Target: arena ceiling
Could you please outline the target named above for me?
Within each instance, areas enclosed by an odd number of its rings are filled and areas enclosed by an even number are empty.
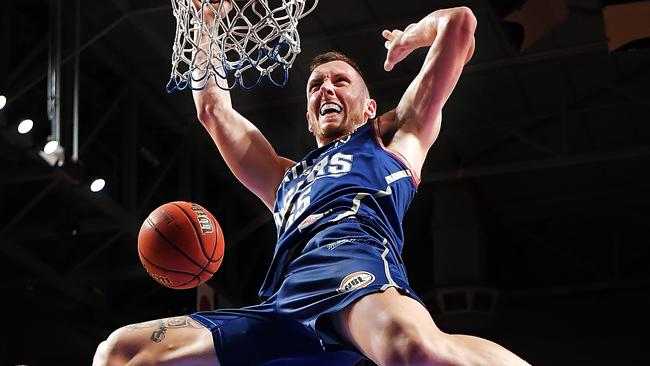
[[[650,49],[642,40],[614,50],[607,48],[615,25],[604,21],[603,8],[623,1],[559,0],[561,16],[529,45],[521,50],[504,18],[525,1],[431,1],[321,0],[316,12],[300,21],[302,52],[292,68],[288,85],[281,91],[266,84],[251,92],[233,91],[233,105],[262,130],[280,154],[297,160],[316,145],[306,129],[304,89],[310,58],[325,50],[341,50],[358,61],[381,113],[393,108],[422,63],[424,51],[417,51],[390,73],[383,71],[384,51],[381,30],[402,28],[438,8],[468,5],[477,16],[476,52],[444,110],[443,130],[424,167],[418,195],[404,222],[407,238],[405,258],[412,283],[443,328],[488,336],[518,350],[534,364],[611,364],[622,351],[628,361],[642,360],[640,341],[620,335],[650,325],[648,316],[650,277],[648,235],[650,191]],[[79,55],[79,162],[52,168],[38,153],[50,132],[47,111],[47,70],[50,39],[49,0],[5,2],[1,17],[0,93],[9,99],[0,116],[0,235],[2,308],[9,321],[0,341],[0,364],[89,364],[95,346],[115,328],[128,323],[190,312],[195,308],[195,292],[167,290],[148,277],[139,262],[135,245],[140,224],[150,211],[165,202],[183,200],[200,203],[217,217],[226,235],[226,259],[210,283],[218,294],[217,306],[253,304],[271,256],[276,233],[267,208],[235,180],[197,120],[190,92],[166,93],[174,26],[169,0],[80,2],[80,17],[75,17],[75,1],[62,2],[61,55],[63,62],[61,81],[62,145],[69,148],[74,115],[75,55]],[[24,118],[34,119],[35,127],[27,136],[15,133],[16,123]],[[107,188],[98,194],[88,191],[90,179],[100,176],[107,180]],[[619,353],[593,349],[600,342],[624,347]],[[75,19],[79,19],[79,48],[75,47]],[[535,12],[535,21],[553,16]]]

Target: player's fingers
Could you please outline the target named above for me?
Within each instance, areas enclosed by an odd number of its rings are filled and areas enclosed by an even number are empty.
[[[222,17],[226,16],[230,11],[232,9],[232,5],[231,0],[209,0],[209,2],[210,6],[215,13],[219,13]],[[192,1],[198,1],[194,0]],[[198,0],[199,1],[200,4],[200,0]]]
[[[382,31],[382,35],[385,39],[389,40],[393,40],[394,38],[393,34],[389,31],[388,30],[384,30]]]
[[[404,59],[411,53],[413,49],[402,44],[397,40],[391,44],[388,50],[385,63],[384,64],[384,69],[387,71],[391,71],[395,64],[399,63]]]
[[[388,60],[385,60],[384,65],[384,70],[388,72],[392,70],[393,66]]]
[[[393,39],[385,42],[385,46],[388,50],[387,53],[386,60],[384,64],[384,69],[387,71],[391,71],[394,65],[402,59],[399,57],[401,46],[400,48],[401,36],[401,31],[397,30],[392,31]]]
[[[398,63],[402,58],[399,57],[399,51],[394,47],[390,47],[388,51],[384,65],[384,66],[385,71],[391,71],[396,63]]]
[[[396,63],[391,60],[388,58],[387,58],[384,63],[384,70],[388,72],[391,71]]]

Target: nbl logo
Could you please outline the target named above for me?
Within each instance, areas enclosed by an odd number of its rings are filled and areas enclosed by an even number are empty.
[[[375,277],[374,275],[368,272],[361,271],[350,274],[343,279],[338,289],[338,293],[343,293],[366,287],[374,281]]]

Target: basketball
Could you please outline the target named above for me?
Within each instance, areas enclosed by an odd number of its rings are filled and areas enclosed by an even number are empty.
[[[224,255],[224,238],[220,226],[211,213],[196,203],[176,201],[164,204],[152,211],[142,224],[138,237],[138,251],[140,259],[146,271],[151,277],[164,286],[175,289],[186,289],[195,287],[211,278],[220,266]]]

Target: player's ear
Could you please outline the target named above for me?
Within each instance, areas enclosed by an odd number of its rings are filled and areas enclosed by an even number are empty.
[[[366,109],[364,113],[364,114],[368,119],[372,119],[375,118],[377,105],[375,100],[373,99],[368,99],[367,102]]]
[[[306,118],[308,126],[308,131],[312,133],[313,133],[313,130],[311,125],[309,112],[307,110],[306,114]]]

